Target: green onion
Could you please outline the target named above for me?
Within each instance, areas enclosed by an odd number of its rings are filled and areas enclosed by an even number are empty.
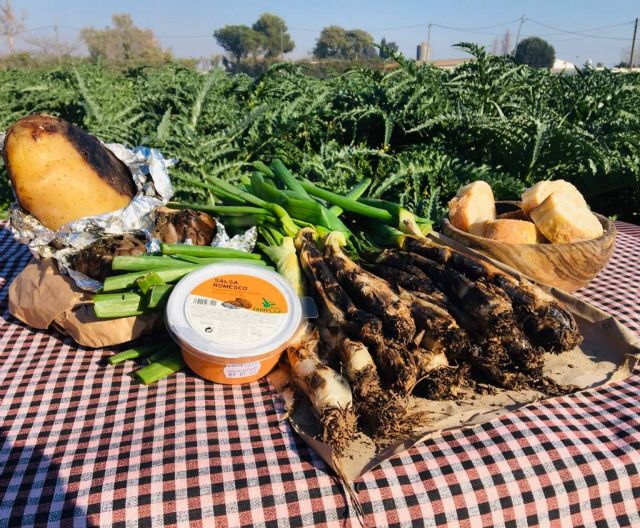
[[[282,162],[280,159],[274,159],[271,164],[271,168],[276,177],[290,190],[294,192],[297,197],[304,199],[310,199],[309,195],[305,190],[300,182],[296,179]]]
[[[147,274],[144,272],[133,272],[127,274],[111,276],[105,279],[103,287],[103,292],[110,292],[130,288],[136,285],[136,281]],[[163,282],[172,282],[180,279],[184,276],[198,268],[198,265],[183,264],[183,266],[169,269],[156,269],[155,272]]]
[[[325,201],[352,213],[361,215],[388,224],[394,224],[394,216],[386,210],[370,206],[348,197],[317,187],[308,181],[304,181],[302,184],[305,190],[310,194]]]
[[[158,361],[168,355],[180,351],[176,343],[170,340],[169,342],[165,342],[162,347],[153,352],[152,354],[144,358],[144,361],[149,365],[154,363]]]
[[[219,263],[243,263],[250,264],[258,266],[266,266],[266,262],[260,259],[232,258],[208,258],[196,257],[188,255],[183,255],[184,259],[192,263],[200,265],[205,265]]]
[[[280,204],[292,218],[300,220],[316,225],[320,225],[331,231],[340,231],[350,236],[350,232],[337,215],[319,203],[309,197],[302,197],[296,192],[287,193],[265,182],[261,173],[253,173],[251,180],[251,186],[254,193],[263,198],[272,202]]]
[[[304,283],[301,268],[299,263],[293,238],[289,237],[284,237],[281,245],[275,245],[267,246],[263,244],[258,244],[261,249],[274,263],[279,274],[286,278],[296,292],[299,297],[304,297]]]
[[[420,237],[422,237],[431,230],[432,222],[428,219],[418,217],[400,205],[395,203],[379,199],[374,199],[364,198],[360,200],[364,204],[386,210],[392,214],[397,219],[397,226],[402,232]]]
[[[391,226],[373,222],[366,226],[366,230],[372,241],[381,246],[401,246],[401,243],[405,235],[400,231]]]
[[[266,216],[270,216],[270,212],[265,209],[260,207],[249,206],[215,205],[209,205],[205,206],[189,203],[169,202],[166,206],[175,209],[191,209],[208,213],[215,215],[226,216],[262,215]]]
[[[256,161],[252,163],[252,165],[257,171],[262,172],[262,173],[270,178],[275,178],[275,175],[271,168],[269,168],[266,164],[261,161]]]
[[[125,350],[109,357],[108,361],[111,365],[115,365],[131,359],[136,359],[143,358],[162,348],[166,345],[163,341],[142,345]]]
[[[186,367],[185,363],[180,352],[171,352],[150,365],[142,368],[134,372],[134,376],[142,383],[145,385],[151,384],[176,372]]]
[[[277,220],[274,216],[270,215],[266,216],[260,215],[246,215],[244,216],[228,216],[224,217],[223,222],[226,227],[250,227],[258,225],[262,225],[266,222],[276,222]]]
[[[352,199],[357,200],[362,196],[371,183],[371,179],[367,178],[359,183],[344,196]],[[338,216],[343,212],[343,209],[336,205],[333,205],[328,209]]]
[[[184,266],[184,262],[167,256],[115,256],[112,262],[112,269],[120,271],[141,271],[179,267]]]
[[[312,223],[303,221],[296,218],[293,218],[293,221],[297,226],[302,227],[308,227],[312,228],[315,226]]]
[[[246,201],[236,195],[236,194],[224,191],[204,182],[178,174],[173,174],[172,177],[194,186],[209,190],[216,198],[224,200],[229,200],[237,202],[241,204]]]
[[[101,294],[96,294],[93,298],[95,315],[99,318],[116,318],[133,316],[145,313],[145,307],[146,303],[142,294],[134,292],[121,292],[123,293]]]
[[[243,251],[237,249],[206,246],[202,246],[186,244],[171,244],[161,243],[162,253],[166,255],[177,255],[192,256],[208,258],[233,258],[256,259],[260,259],[260,255]]]
[[[147,300],[146,307],[149,309],[153,309],[162,308],[166,303],[173,289],[174,285],[161,284],[152,287],[147,293]]]
[[[287,203],[288,197],[283,191],[265,181],[263,174],[255,172],[251,175],[250,182],[250,188],[252,193],[256,196],[268,202],[275,203],[283,206]]]
[[[160,285],[164,285],[165,283],[156,272],[150,272],[143,276],[139,278],[135,281],[138,288],[143,294],[147,294],[147,292],[151,290],[152,287]]]

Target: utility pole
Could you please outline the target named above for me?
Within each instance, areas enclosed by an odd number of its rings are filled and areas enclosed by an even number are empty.
[[[524,13],[521,17],[516,38],[513,54],[515,55],[515,51],[517,48],[519,42],[521,31],[522,26],[526,19]]]
[[[432,24],[430,22],[428,25],[428,29],[427,48],[427,61],[430,61],[431,59],[430,36],[431,38],[431,28]]]
[[[635,50],[636,40],[638,25],[638,18],[636,18],[635,21],[633,37],[631,49],[629,64],[630,71],[633,67]]]

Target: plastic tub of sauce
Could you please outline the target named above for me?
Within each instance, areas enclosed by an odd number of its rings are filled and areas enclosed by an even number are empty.
[[[261,378],[268,374],[277,363],[283,351],[296,335],[303,321],[301,302],[291,285],[279,274],[251,264],[233,263],[220,263],[203,267],[184,277],[173,289],[167,304],[165,317],[168,330],[181,349],[186,363],[195,373],[208,380],[225,384],[238,384],[250,382]]]

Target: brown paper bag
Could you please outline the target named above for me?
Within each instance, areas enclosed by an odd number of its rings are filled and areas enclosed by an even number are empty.
[[[114,319],[97,319],[90,303],[92,294],[77,287],[72,279],[59,273],[54,261],[50,259],[30,262],[11,284],[9,290],[9,310],[12,315],[29,326],[38,329],[53,327],[68,335],[80,345],[95,348],[111,346],[127,342],[137,338],[162,326],[162,314],[154,314]]]

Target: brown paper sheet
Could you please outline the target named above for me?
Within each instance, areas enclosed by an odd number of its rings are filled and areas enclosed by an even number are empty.
[[[293,428],[313,450],[347,482],[353,482],[357,478],[386,460],[405,451],[414,445],[446,430],[469,427],[481,424],[546,397],[534,390],[512,391],[497,389],[495,394],[482,395],[470,393],[455,401],[433,401],[421,398],[413,398],[416,407],[430,413],[431,419],[419,433],[403,442],[378,453],[371,439],[362,434],[341,458],[334,457],[331,448],[317,439],[319,424],[308,402],[297,402],[290,411],[289,420]],[[561,384],[574,384],[584,389],[603,385],[623,379],[630,374],[640,356],[640,339],[620,324],[611,316],[568,293],[541,285],[543,289],[562,301],[574,315],[584,339],[583,344],[572,351],[560,354],[547,354],[544,373]],[[434,234],[434,238],[441,242],[486,260],[513,275],[520,276],[517,271],[494,260],[469,249],[443,235]],[[279,393],[283,394],[289,379],[286,368],[280,367],[268,377]],[[284,398],[286,407],[290,399]]]
[[[12,315],[24,323],[36,329],[45,329],[53,327],[70,336],[79,345],[95,348],[106,347],[128,342],[154,330],[162,326],[162,317],[158,314],[153,314],[115,319],[98,319],[94,314],[90,301],[93,294],[79,289],[70,278],[59,273],[53,259],[45,259],[30,262],[11,284],[9,290],[9,310]]]

